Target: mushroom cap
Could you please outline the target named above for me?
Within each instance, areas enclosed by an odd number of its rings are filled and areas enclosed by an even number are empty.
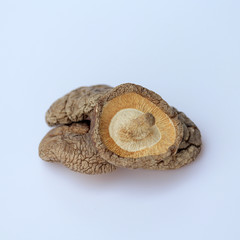
[[[55,101],[50,107],[46,113],[45,117],[46,121],[49,126],[53,126],[61,124],[69,124],[73,122],[77,122],[88,119],[88,115],[94,108],[99,98],[108,91],[113,88],[107,85],[95,85],[88,87],[81,87],[74,90],[60,98]]]
[[[106,85],[98,85],[87,87],[83,87],[76,89],[54,102],[46,114],[46,122],[51,126],[62,124],[68,124],[53,129],[46,135],[40,144],[39,149],[39,155],[43,160],[60,162],[71,169],[75,171],[91,174],[110,172],[117,168],[114,166],[133,168],[158,169],[156,170],[175,169],[181,167],[195,160],[201,149],[202,144],[200,131],[197,127],[185,114],[170,106],[157,94],[147,89],[137,85],[128,83],[130,84],[123,84],[113,89]],[[90,120],[90,124],[86,124],[85,119]]]
[[[129,83],[117,86],[101,97],[98,102],[91,118],[92,123],[91,135],[100,156],[107,161],[119,167],[140,168],[152,168],[160,161],[175,154],[182,140],[183,134],[183,126],[181,122],[178,118],[178,114],[176,110],[171,107],[157,94],[141,86]],[[146,116],[154,116],[154,125],[150,124],[152,120],[148,120]],[[120,136],[123,132],[126,138]]]
[[[74,171],[89,174],[98,174],[111,172],[117,168],[106,161],[99,156],[96,148],[92,145],[91,138],[89,132],[89,125],[85,122],[81,122],[79,123],[74,123],[70,125],[64,125],[56,127],[49,131],[46,135],[42,140],[39,146],[39,155],[43,160],[51,162],[59,162]]]
[[[178,113],[178,117],[179,119],[182,123],[184,131],[183,132],[183,137],[176,154],[173,155],[166,158],[162,161],[158,162],[155,166],[152,166],[152,169],[159,169],[163,170],[170,169],[176,169],[188,164],[195,160],[199,153],[200,153],[202,146],[201,134],[199,130],[195,124],[182,112],[180,112],[175,109]]]

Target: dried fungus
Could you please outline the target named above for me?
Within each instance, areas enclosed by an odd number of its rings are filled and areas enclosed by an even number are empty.
[[[98,154],[96,148],[92,145],[89,133],[89,125],[85,122],[80,123],[74,123],[68,126],[68,125],[59,126],[53,129],[44,137],[39,146],[39,154],[42,159],[46,161],[57,162],[61,163],[72,170],[83,173],[90,174],[94,174],[107,173],[112,171],[116,169],[116,167],[102,159]]]
[[[61,98],[55,101],[51,106],[47,112],[45,117],[46,121],[49,126],[55,126],[61,124],[69,124],[73,122],[77,122],[85,120],[89,120],[88,116],[93,109],[96,105],[98,101],[101,96],[109,91],[112,87],[105,85],[95,85],[90,87],[81,87],[72,91]]]
[[[90,87],[82,87],[71,92],[53,103],[46,114],[46,120],[49,126],[58,126],[51,130],[44,138],[39,147],[39,155],[43,160],[60,162],[71,169],[80,172],[90,174],[106,173],[114,170],[119,167],[153,169],[162,170],[179,168],[195,160],[201,149],[202,144],[200,131],[194,123],[183,113],[170,106],[156,93],[138,85],[128,83],[120,85],[114,88],[104,85],[98,85]]]

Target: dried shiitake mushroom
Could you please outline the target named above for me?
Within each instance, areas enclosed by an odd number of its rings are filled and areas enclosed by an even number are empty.
[[[97,174],[110,172],[116,169],[116,167],[102,159],[98,154],[97,150],[92,144],[89,133],[89,123],[84,121],[79,123],[73,123],[70,125],[65,125],[59,126],[55,128],[48,132],[41,142],[39,146],[39,154],[42,159],[46,161],[55,162],[59,162],[63,164],[72,170],[84,173],[91,174]]]
[[[130,84],[123,84],[107,92],[99,101],[92,116],[92,137],[100,156],[107,161],[118,167],[158,169],[170,169],[180,167],[194,160],[200,151],[201,143],[201,138],[200,133],[196,126],[184,115],[168,105],[159,95],[149,90],[138,85]]]
[[[111,89],[112,87],[105,85],[97,85],[89,87],[81,87],[72,91],[64,96],[53,103],[49,109],[46,114],[46,121],[49,126],[53,126],[61,124],[69,124],[73,122],[77,122],[88,119],[89,114],[93,109],[96,105],[100,97]]]
[[[178,112],[175,108],[171,107],[157,94],[141,86],[128,83],[130,84],[123,84],[114,88],[104,85],[100,85],[89,87],[83,87],[75,90],[56,101],[50,108],[46,115],[46,121],[51,126],[65,124],[50,131],[41,142],[39,149],[40,157],[45,160],[61,162],[68,167],[74,170],[85,173],[94,174],[113,171],[117,167],[156,169],[173,169],[178,168],[189,163],[195,159],[201,150],[201,136],[200,132],[196,126],[184,113]]]

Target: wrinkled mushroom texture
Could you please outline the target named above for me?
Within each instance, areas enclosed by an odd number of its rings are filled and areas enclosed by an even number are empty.
[[[181,167],[195,160],[201,149],[202,144],[200,131],[197,127],[185,114],[170,106],[157,94],[141,86],[129,83],[118,86],[114,88],[104,85],[97,85],[89,87],[83,87],[76,89],[54,102],[46,114],[46,120],[49,126],[60,125],[53,129],[44,137],[39,146],[39,155],[43,160],[55,162],[60,162],[72,170],[89,174],[95,174],[111,172],[118,167],[153,169],[157,170],[174,169]]]
[[[146,98],[134,92],[130,92],[116,97],[109,101],[103,108],[100,120],[100,134],[103,142],[109,150],[122,157],[138,158],[150,155],[160,155],[166,153],[170,147],[176,142],[176,122],[173,122],[169,116],[158,106]]]
[[[43,160],[48,161],[55,162],[59,162],[63,164],[72,170],[88,174],[97,174],[110,172],[116,169],[113,165],[107,162],[101,158],[98,154],[97,150],[93,147],[89,133],[89,125],[84,122],[80,123],[74,123],[70,125],[65,125],[57,127],[49,131],[49,133],[44,137],[39,146],[39,155]]]
[[[72,91],[54,102],[50,107],[47,112],[45,117],[46,121],[49,126],[53,126],[61,124],[69,124],[73,122],[78,122],[84,120],[89,120],[88,116],[95,106],[101,96],[108,92],[112,87],[105,85],[96,85],[89,87],[81,87]]]
[[[162,170],[167,169],[174,169],[179,168],[194,161],[200,152],[201,150],[202,145],[201,134],[199,130],[195,124],[183,113],[182,112],[178,112],[178,117],[181,122],[182,122],[184,131],[183,138],[178,150],[177,153],[165,159],[160,161],[154,166],[152,166],[152,169],[158,169]]]

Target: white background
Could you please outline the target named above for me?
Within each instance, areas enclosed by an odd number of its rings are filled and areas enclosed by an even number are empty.
[[[74,1],[51,1],[47,0],[33,1],[1,0],[0,5],[0,79],[1,83],[0,106],[1,111],[0,120],[1,127],[0,144],[1,151],[0,184],[0,240],[74,239],[185,239],[240,239],[240,189],[239,122],[240,90],[240,1],[228,0],[140,1],[108,1],[104,0]],[[204,147],[197,161],[181,169],[172,171],[156,171],[119,169],[111,174],[91,176],[73,172],[58,164],[44,162],[38,156],[38,144],[49,129],[44,120],[44,114],[52,102],[74,88],[103,83],[115,86],[127,82],[137,83],[157,92],[170,104],[185,112],[198,126],[202,133]]]

